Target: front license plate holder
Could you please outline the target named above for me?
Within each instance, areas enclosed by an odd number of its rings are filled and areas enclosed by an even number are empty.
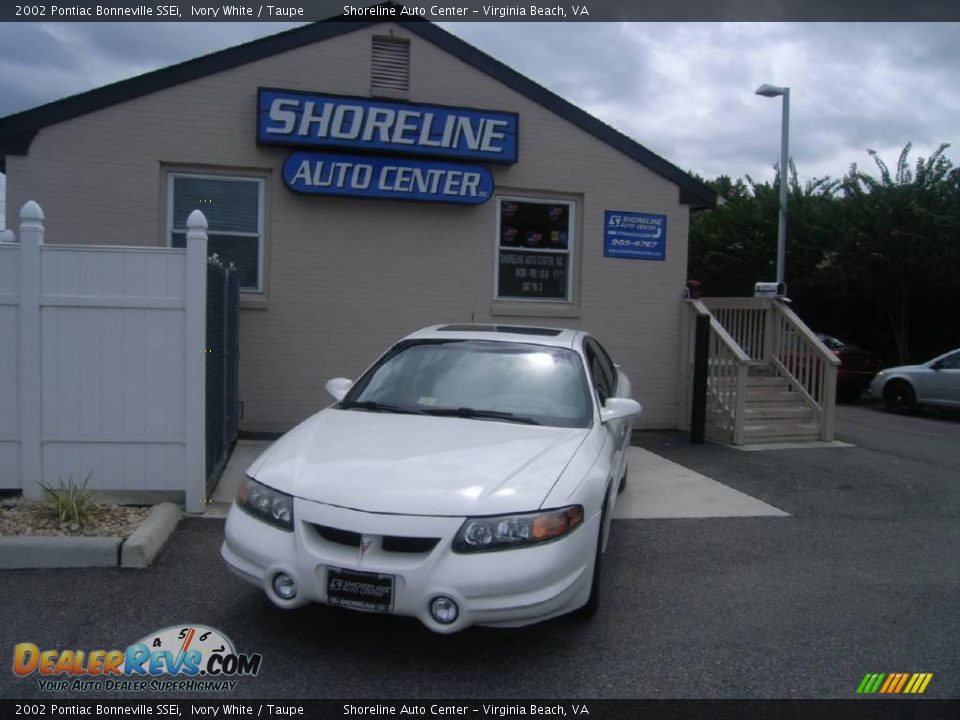
[[[335,606],[384,613],[392,613],[395,581],[394,576],[390,575],[358,571],[332,567],[327,567],[325,581],[327,604]]]

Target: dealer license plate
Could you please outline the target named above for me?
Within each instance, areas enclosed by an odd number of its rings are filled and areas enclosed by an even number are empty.
[[[327,604],[348,608],[388,613],[392,608],[394,576],[362,572],[328,567],[326,577]]]

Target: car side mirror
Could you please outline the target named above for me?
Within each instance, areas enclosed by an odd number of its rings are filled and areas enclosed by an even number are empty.
[[[325,390],[334,398],[338,401],[342,400],[346,394],[354,384],[352,380],[345,378],[332,378],[325,385]]]
[[[612,420],[638,415],[643,411],[640,403],[635,400],[628,398],[613,397],[606,400],[600,412],[601,423],[606,423]]]
[[[930,365],[932,370],[938,370],[942,369],[943,365],[942,364],[939,360],[935,362]]]

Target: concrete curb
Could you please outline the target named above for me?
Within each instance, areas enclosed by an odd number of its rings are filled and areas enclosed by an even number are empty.
[[[20,536],[0,537],[0,569],[71,568],[96,567],[122,567],[143,568],[148,566],[167,542],[182,515],[180,508],[171,503],[163,503],[154,507],[150,514],[129,538],[107,537]]]
[[[117,565],[122,539],[117,537],[72,537],[50,536],[17,536],[0,538],[0,568],[5,569],[97,567]]]
[[[150,564],[166,543],[182,516],[181,509],[172,503],[161,503],[153,508],[150,514],[122,545],[119,563],[121,567],[144,568]]]

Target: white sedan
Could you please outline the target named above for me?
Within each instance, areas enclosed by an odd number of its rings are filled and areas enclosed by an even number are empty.
[[[869,387],[871,399],[883,400],[888,409],[895,412],[913,412],[918,405],[924,405],[948,408],[960,408],[960,347],[920,365],[902,366],[881,370],[873,379]]]
[[[325,386],[338,402],[309,418],[277,441],[253,463],[227,519],[221,554],[232,572],[262,588],[275,605],[290,609],[313,601],[356,610],[413,616],[435,632],[452,633],[473,625],[522,626],[574,611],[589,615],[597,609],[599,573],[617,492],[625,483],[632,419],[642,408],[631,396],[631,384],[594,337],[577,330],[487,325],[451,325],[426,328],[401,340],[355,382],[338,377]]]

